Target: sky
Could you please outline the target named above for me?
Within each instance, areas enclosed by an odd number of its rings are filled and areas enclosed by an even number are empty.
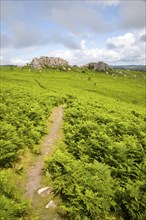
[[[138,65],[145,65],[146,38],[146,26],[145,22],[146,16],[146,0],[74,0],[0,0],[1,8],[1,37],[0,35],[1,48],[0,55],[1,65],[9,64],[20,65],[24,65],[29,62],[35,57],[45,56],[54,57],[59,57],[67,60],[70,65],[82,65],[91,62],[103,61],[111,65],[129,65],[133,64]]]

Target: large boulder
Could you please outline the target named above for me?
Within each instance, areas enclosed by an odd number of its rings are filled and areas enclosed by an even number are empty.
[[[33,68],[40,69],[48,67],[56,67],[60,66],[64,67],[69,66],[68,62],[65,60],[61,58],[57,57],[52,57],[42,56],[39,58],[34,58],[31,62],[30,64]]]
[[[111,71],[112,69],[108,64],[101,61],[100,61],[96,63],[94,62],[95,63],[90,63],[83,66],[84,67],[95,71],[104,72]]]

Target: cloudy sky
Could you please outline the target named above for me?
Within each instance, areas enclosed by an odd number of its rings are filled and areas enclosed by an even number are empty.
[[[146,4],[146,0],[75,0],[23,0],[1,0],[1,55],[0,53],[1,64],[24,64],[31,61],[31,58],[43,56],[52,56],[64,58],[71,64],[81,65],[92,61],[95,62],[101,60],[113,65],[126,64],[145,64],[145,44],[146,40],[145,19],[146,14],[145,10]]]

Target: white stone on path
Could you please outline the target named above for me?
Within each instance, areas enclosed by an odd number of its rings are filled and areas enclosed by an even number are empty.
[[[49,194],[47,193],[52,191],[53,190],[49,187],[44,187],[38,190],[38,192],[39,196],[41,194]]]
[[[52,199],[45,207],[48,208],[52,207],[53,208],[57,207],[56,206],[56,205]]]

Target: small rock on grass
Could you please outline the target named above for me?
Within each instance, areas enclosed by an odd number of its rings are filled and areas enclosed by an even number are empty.
[[[50,193],[51,191],[52,193],[52,188],[48,187],[42,187],[44,188],[40,188],[38,191],[38,194],[41,195],[45,195]]]
[[[54,201],[52,200],[44,207],[48,208],[53,207],[51,208],[56,208],[56,205]]]

